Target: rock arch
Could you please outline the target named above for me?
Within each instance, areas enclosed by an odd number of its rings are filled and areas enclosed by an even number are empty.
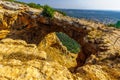
[[[61,19],[61,20],[58,18],[54,18],[52,19],[41,16],[37,16],[26,13],[28,12],[23,12],[20,15],[20,12],[17,16],[16,14],[17,18],[14,21],[12,25],[11,23],[11,27],[10,30],[11,30],[8,36],[7,37],[15,39],[20,39],[24,40],[29,43],[39,44],[40,41],[48,34],[52,32],[61,32],[65,33],[78,42],[82,47],[82,52],[80,52],[79,57],[76,59],[82,63],[84,63],[86,59],[87,58],[91,55],[89,54],[93,54],[97,53],[96,46],[94,44],[90,43],[89,44],[86,38],[86,37],[90,31],[91,29],[92,31],[92,27],[88,26],[89,25],[84,25],[79,22],[79,18],[77,21],[77,19],[68,17],[65,21],[64,19],[66,18]],[[69,20],[70,19],[72,20]]]

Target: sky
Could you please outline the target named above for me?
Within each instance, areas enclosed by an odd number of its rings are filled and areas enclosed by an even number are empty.
[[[100,10],[119,10],[120,12],[120,0],[18,0],[20,1],[29,2],[33,2],[38,3],[44,5],[46,4],[49,5],[54,8],[58,8],[69,9],[85,9]]]

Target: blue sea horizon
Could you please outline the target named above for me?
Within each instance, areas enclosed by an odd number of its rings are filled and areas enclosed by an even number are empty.
[[[97,21],[105,24],[113,24],[117,22],[118,21],[120,21],[120,11],[118,10],[97,10],[83,9],[57,9],[63,11],[64,12],[69,16],[79,18],[84,18],[85,19]]]

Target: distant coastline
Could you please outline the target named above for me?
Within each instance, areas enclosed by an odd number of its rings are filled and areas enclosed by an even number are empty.
[[[95,11],[109,11],[112,12],[110,11],[115,12],[120,12],[120,10],[110,10],[98,9],[74,9],[62,8],[54,8],[54,9],[67,10],[82,10]]]
[[[117,22],[118,21],[120,21],[120,11],[114,10],[94,10],[80,9],[57,9],[63,11],[64,12],[69,16],[79,18],[85,18],[85,19],[97,21],[105,24],[113,24]]]

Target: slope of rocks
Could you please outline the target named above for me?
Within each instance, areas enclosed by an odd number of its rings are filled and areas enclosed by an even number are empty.
[[[47,56],[47,54],[43,51],[38,51],[38,49],[36,45],[32,44],[28,44],[24,41],[20,40],[4,39],[0,41],[0,79],[3,80],[73,80],[72,74],[69,71],[66,67],[64,67],[57,63],[56,62],[48,61],[45,60]]]

